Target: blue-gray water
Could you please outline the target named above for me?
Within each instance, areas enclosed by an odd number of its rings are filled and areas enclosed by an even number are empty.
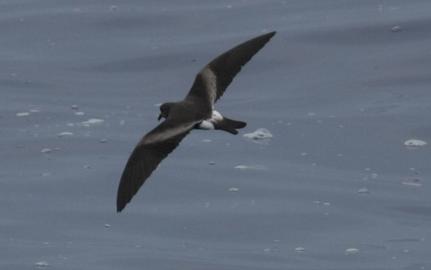
[[[0,224],[0,269],[16,270],[40,268],[59,269],[212,269],[216,270],[263,269],[431,269],[431,229],[430,144],[412,149],[403,144],[410,138],[431,143],[431,2],[427,0],[397,1],[374,0],[286,1],[101,1],[19,1],[5,0],[0,2]],[[115,198],[118,181],[129,153],[142,135],[157,125],[158,103],[182,98],[187,92],[197,71],[216,55],[247,39],[271,30],[279,32],[239,74],[218,104],[218,109],[229,117],[248,121],[248,127],[238,136],[220,132],[194,131],[161,165],[122,214],[115,213]],[[266,145],[249,142],[242,135],[262,127],[270,130],[274,137]],[[83,125],[88,119],[103,119],[102,123]],[[254,166],[256,169],[236,169],[238,165]],[[70,131],[73,135],[57,136]]]

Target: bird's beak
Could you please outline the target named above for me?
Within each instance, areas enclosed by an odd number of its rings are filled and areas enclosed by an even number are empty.
[[[162,118],[163,117],[162,114],[159,114],[158,119],[159,122]]]

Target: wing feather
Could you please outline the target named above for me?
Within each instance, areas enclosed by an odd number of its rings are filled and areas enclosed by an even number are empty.
[[[194,122],[185,123],[181,125],[173,124],[172,119],[167,119],[143,137],[134,149],[127,162],[120,181],[117,194],[117,212],[122,211],[126,205],[130,202],[133,197],[146,180],[158,166],[161,161],[165,158],[178,146],[181,141],[191,130],[195,124]]]
[[[270,32],[247,41],[231,49],[215,58],[198,73],[192,86],[186,98],[194,98],[198,97],[207,100],[211,106],[221,97],[226,89],[235,77],[240,71],[242,67],[274,36],[276,32]]]

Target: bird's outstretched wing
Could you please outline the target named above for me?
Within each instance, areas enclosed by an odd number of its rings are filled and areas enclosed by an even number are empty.
[[[197,75],[191,89],[186,97],[186,98],[194,98],[198,97],[207,100],[211,106],[221,97],[226,89],[241,69],[273,36],[277,33],[275,31],[257,37],[247,41],[239,45],[220,55],[214,59],[201,70]]]
[[[127,162],[120,181],[117,194],[117,212],[122,211],[146,180],[157,167],[162,160],[177,147],[181,141],[193,128],[196,122],[186,122],[179,124],[172,119],[168,118],[142,138],[133,151]]]

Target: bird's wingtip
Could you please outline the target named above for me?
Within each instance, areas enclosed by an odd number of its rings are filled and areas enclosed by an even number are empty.
[[[263,34],[259,37],[257,38],[262,38],[267,41],[268,41],[278,32],[276,31],[273,31]]]
[[[125,208],[126,204],[122,204],[118,202],[117,203],[116,212],[119,213]]]
[[[275,31],[267,32],[269,33],[265,34],[271,38],[278,32],[274,30]]]

